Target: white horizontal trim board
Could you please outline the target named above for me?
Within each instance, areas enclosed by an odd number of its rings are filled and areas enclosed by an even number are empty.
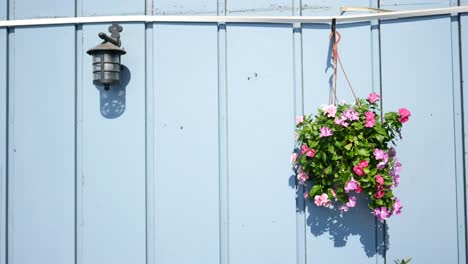
[[[18,27],[25,26],[48,25],[81,24],[115,22],[144,22],[148,23],[153,22],[193,23],[266,23],[283,24],[306,23],[327,23],[334,19],[338,22],[358,22],[374,20],[389,20],[414,17],[419,17],[450,14],[455,15],[468,12],[468,6],[454,7],[400,11],[383,12],[379,13],[353,15],[335,16],[148,16],[144,15],[128,16],[111,16],[89,17],[48,18],[0,21],[0,28],[5,27]]]

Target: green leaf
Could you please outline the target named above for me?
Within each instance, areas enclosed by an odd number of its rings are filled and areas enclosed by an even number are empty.
[[[330,175],[332,172],[332,167],[330,164],[325,170],[325,174]]]
[[[375,126],[374,128],[377,133],[378,131],[378,133],[383,135],[387,135],[387,134],[385,129],[379,126]]]
[[[346,145],[345,146],[344,148],[349,151],[352,147],[352,144],[350,143]]]
[[[312,198],[316,196],[314,195],[318,195],[317,194],[321,189],[322,187],[319,185],[314,185],[311,189],[309,193],[309,196]]]
[[[358,154],[362,156],[369,156],[369,154],[368,150],[364,149],[360,148],[362,149],[358,149],[357,151],[357,155]]]

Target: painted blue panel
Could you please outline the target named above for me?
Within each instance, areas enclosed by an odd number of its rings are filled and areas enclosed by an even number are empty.
[[[464,103],[463,108],[464,116],[463,114],[464,122],[465,126],[464,127],[463,136],[464,134],[465,149],[467,148],[468,142],[467,138],[468,134],[467,132],[468,128],[465,124],[468,124],[468,116],[465,112],[468,106],[466,102],[468,102],[468,93],[464,90],[468,85],[468,14],[464,14],[460,16],[460,22],[459,27],[460,25],[461,57],[461,64],[462,70],[461,74],[463,97],[463,101]],[[468,158],[468,153],[464,153],[465,164],[467,164]],[[468,219],[465,219],[465,229],[468,225]],[[466,186],[468,185],[468,182],[465,181],[465,190],[467,190]],[[466,177],[466,169],[465,171],[464,180]],[[464,207],[465,211],[466,211],[466,206]]]
[[[7,115],[7,29],[0,29],[0,263],[6,263],[6,213],[6,176],[6,166],[7,162],[6,158],[7,154]]]
[[[306,202],[307,220],[307,263],[340,263],[347,260],[352,259],[354,263],[380,263],[381,258],[377,253],[377,247],[383,245],[376,245],[376,231],[375,218],[370,213],[365,200],[361,199],[357,207],[340,217],[339,213],[323,207],[319,208],[310,202]],[[315,114],[317,109],[324,104],[328,104],[330,87],[329,82],[333,72],[331,62],[329,41],[330,25],[305,25],[303,30],[304,70],[304,114]],[[372,58],[371,35],[368,22],[355,24],[341,25],[337,28],[343,37],[338,48],[344,66],[358,97],[366,97],[374,88],[378,91],[379,87],[372,87]],[[338,73],[337,95],[339,101],[352,102],[354,99],[342,73]]]
[[[167,0],[153,0],[154,2],[153,6],[155,15],[216,15],[218,7],[218,4],[216,0],[205,0],[189,1]]]
[[[74,165],[75,157],[74,142],[75,128],[74,124],[75,102],[75,73],[74,26],[56,26],[58,27],[24,28],[16,29],[14,35],[14,46],[10,47],[12,69],[9,91],[10,98],[9,121],[9,216],[9,262],[17,264],[37,263],[66,264],[74,263],[74,228],[75,180]],[[37,49],[31,49],[31,39],[35,40],[34,45]]]
[[[293,9],[291,0],[258,0],[254,1],[248,0],[240,0],[232,1],[226,0],[226,11],[227,15],[237,16],[238,15],[282,15],[287,16],[292,15],[292,9]]]
[[[450,6],[451,2],[451,0],[400,0],[381,0],[381,8],[393,10],[399,10],[420,9],[437,8]]]
[[[302,15],[312,16],[315,15],[340,15],[340,7],[345,6],[357,6],[364,7],[369,5],[371,1],[378,1],[376,0],[342,0],[338,1],[322,0],[302,0]]]
[[[92,0],[80,0],[82,3],[82,11],[83,16],[93,16],[116,15],[141,15],[145,14],[145,0],[102,0],[98,1]]]
[[[83,166],[79,181],[82,191],[82,221],[84,226],[82,232],[82,250],[80,258],[87,264],[109,263],[120,264],[126,263],[145,264],[146,244],[145,224],[146,220],[145,209],[145,81],[145,25],[138,23],[122,24],[123,30],[121,34],[122,46],[128,53],[122,57],[123,68],[121,85],[112,87],[107,91],[92,84],[92,59],[84,51],[100,43],[97,33],[106,30],[108,25],[104,24],[83,26],[83,67],[82,92],[83,96],[82,100],[82,146],[79,146]]]
[[[229,207],[229,232],[230,264],[249,263],[290,263],[296,259],[296,235],[295,190],[287,183],[292,173],[289,159],[293,146],[294,103],[292,27],[271,25],[251,26],[227,26],[228,143]]]
[[[154,26],[154,75],[155,79],[154,96],[154,114],[155,122],[154,133],[155,229],[156,263],[166,264],[175,263],[219,263],[219,178],[218,155],[218,130],[217,25],[184,25],[167,24]],[[176,186],[175,189],[168,186]]]
[[[453,104],[451,23],[448,17],[406,20],[398,22],[387,22],[382,25],[382,73],[384,110],[396,110],[400,107],[407,107],[412,113],[412,118],[404,127],[403,140],[397,148],[399,159],[403,164],[403,172],[401,176],[401,184],[396,191],[404,206],[403,214],[392,218],[388,221],[389,231],[389,250],[387,254],[389,260],[404,257],[412,257],[417,262],[430,264],[443,263],[458,263],[458,251],[457,239],[464,239],[464,233],[457,237],[456,179],[455,168],[454,121]],[[432,193],[436,196],[431,198]]]
[[[7,0],[0,0],[0,20],[5,20],[7,19],[8,9],[7,4]]]
[[[39,1],[25,0],[10,0],[10,13],[11,19],[41,18],[48,17],[71,17],[75,15],[75,0],[43,0]]]

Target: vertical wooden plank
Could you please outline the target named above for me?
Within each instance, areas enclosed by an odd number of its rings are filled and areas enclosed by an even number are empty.
[[[218,6],[222,4],[223,1],[211,0],[184,1],[173,0],[153,0],[154,2],[153,6],[155,15],[217,15]]]
[[[74,162],[75,158],[74,139],[74,89],[75,85],[74,26],[16,28],[14,34],[14,48],[11,52],[12,56],[9,92],[9,160],[8,221],[9,263],[22,264],[31,263],[74,264]],[[35,49],[31,49],[31,39],[34,39]]]
[[[412,117],[409,123],[405,124],[403,135],[404,140],[397,149],[399,159],[403,164],[403,171],[400,185],[396,192],[403,203],[403,214],[388,220],[390,246],[387,256],[389,260],[404,257],[412,257],[419,262],[431,264],[440,263],[460,263],[458,256],[466,253],[458,251],[458,240],[465,239],[464,234],[459,234],[457,225],[456,164],[456,152],[454,136],[454,95],[452,58],[451,25],[449,17],[433,17],[433,18],[402,20],[394,22],[386,22],[382,24],[382,73],[384,110],[396,110],[400,107],[406,107],[412,111]],[[437,252],[437,254],[427,254],[427,252]]]
[[[154,134],[155,211],[156,243],[156,263],[219,263],[219,194],[218,119],[217,38],[217,26],[213,24],[208,25],[184,24],[155,24],[154,41],[155,63],[154,114],[155,123]],[[177,192],[167,186],[177,186]]]
[[[7,186],[6,188],[7,180],[7,115],[7,54],[8,50],[7,35],[7,29],[0,29],[0,263],[6,263],[6,238],[7,202]]]
[[[122,57],[123,70],[121,86],[112,86],[109,91],[104,91],[103,87],[97,87],[92,84],[92,58],[84,52],[101,42],[96,34],[107,30],[108,25],[104,24],[83,26],[83,52],[82,111],[82,145],[82,174],[80,179],[82,186],[83,234],[82,263],[91,264],[112,263],[117,264],[130,263],[141,264],[146,262],[146,235],[145,224],[146,220],[145,197],[145,60],[145,25],[140,23],[122,24],[123,30],[121,34],[122,46],[128,53]]]
[[[92,0],[82,0],[82,12],[83,16],[96,16],[119,15],[141,15],[145,14],[145,9],[146,0],[102,0],[98,1]]]
[[[368,263],[372,261],[379,262],[380,257],[377,252],[377,247],[382,246],[376,244],[375,219],[367,207],[367,201],[360,199],[357,207],[340,217],[339,213],[331,211],[327,208],[319,208],[307,200],[306,204],[307,216],[307,263],[341,263],[351,259],[356,263]],[[304,114],[313,114],[320,106],[329,102],[330,82],[333,71],[331,63],[329,39],[330,25],[305,25],[303,30],[304,60]],[[339,25],[338,29],[342,36],[338,49],[345,68],[358,97],[366,97],[373,89],[372,60],[371,33],[369,29],[369,23],[354,23],[356,24]],[[337,89],[338,101],[344,100],[349,103],[354,100],[343,75],[339,70]]]
[[[75,14],[75,0],[43,0],[39,1],[23,0],[9,0],[10,8],[10,19],[21,19],[34,18],[57,17],[73,17]]]
[[[227,28],[228,129],[229,185],[229,227],[230,263],[289,263],[296,259],[296,233],[295,192],[293,187],[288,185],[288,178],[292,173],[289,157],[293,148],[293,125],[295,112],[294,101],[293,50],[292,28],[288,26],[266,25],[255,26],[249,25],[232,25]]]

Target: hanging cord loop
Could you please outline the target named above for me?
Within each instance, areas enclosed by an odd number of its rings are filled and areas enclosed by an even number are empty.
[[[339,55],[338,49],[338,45],[341,40],[341,35],[336,29],[336,18],[332,19],[330,38],[333,44],[332,48],[333,66],[333,75],[332,90],[332,94],[330,100],[330,104],[335,104],[337,99],[336,87],[337,83],[337,77],[338,63],[340,67],[347,82],[355,100],[358,107],[361,107],[360,103],[357,97],[349,79],[345,71]]]

